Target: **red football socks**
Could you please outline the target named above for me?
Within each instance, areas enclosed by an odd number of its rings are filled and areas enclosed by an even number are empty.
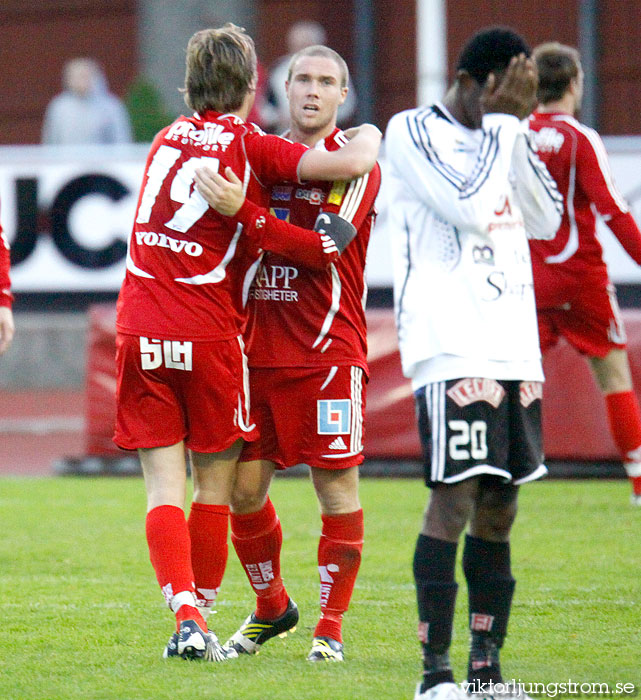
[[[256,616],[263,620],[273,620],[281,616],[286,610],[288,598],[280,573],[280,554],[282,542],[282,532],[281,525],[273,505],[268,497],[262,509],[256,513],[230,515],[232,542],[257,598]]]
[[[342,643],[341,627],[343,615],[348,609],[361,560],[364,527],[363,522],[363,509],[351,513],[322,516],[323,527],[318,549],[318,560],[320,579],[320,596],[321,616],[314,633],[315,637],[330,637]]]
[[[184,619],[194,619],[203,630],[207,630],[206,623],[196,608],[189,604],[195,599],[191,558],[191,550],[189,533],[183,510],[173,505],[162,505],[151,510],[146,516],[146,533],[151,562],[159,584],[168,604],[176,614],[177,623]]]
[[[225,505],[204,504],[192,501],[189,518],[187,522],[191,541],[191,557],[197,598],[209,608],[212,608],[223,579],[228,556],[228,533],[229,507]]]
[[[607,411],[611,432],[616,445],[620,452],[635,495],[641,495],[641,412],[634,391],[629,391],[605,395]]]
[[[616,445],[624,459],[629,452],[635,450],[641,446],[641,414],[636,396],[633,391],[609,394],[605,396],[607,412],[611,432]]]

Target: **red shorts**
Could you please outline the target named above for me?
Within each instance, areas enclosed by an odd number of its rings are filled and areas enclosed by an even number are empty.
[[[252,414],[258,425],[261,437],[255,442],[244,446],[240,461],[266,460],[273,461],[282,469],[302,463],[315,467],[331,469],[343,469],[358,465],[363,461],[363,420],[366,392],[363,370],[359,367],[337,366],[322,368],[251,368]]]
[[[117,380],[117,415],[114,442],[123,449],[151,448],[172,445],[182,441],[193,451],[208,453],[219,452],[229,447],[238,439],[255,440],[259,434],[249,415],[247,358],[244,353],[243,341],[240,337],[225,341],[172,341],[152,339],[118,333],[116,341]]]
[[[591,357],[604,358],[611,350],[625,348],[627,341],[614,286],[606,280],[600,283],[584,278],[580,283],[564,290],[564,294],[556,294],[555,305],[541,308],[540,301],[541,295],[537,296],[537,314],[541,349],[543,354],[557,343],[559,338],[563,337],[578,351]]]

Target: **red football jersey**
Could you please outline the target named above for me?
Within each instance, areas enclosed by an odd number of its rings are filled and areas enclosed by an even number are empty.
[[[12,306],[13,297],[10,290],[10,255],[9,244],[0,223],[0,306]]]
[[[567,114],[535,112],[530,118],[530,126],[534,131],[534,142],[538,155],[545,163],[564,198],[564,212],[560,228],[553,240],[529,240],[538,302],[551,272],[558,279],[574,279],[590,273],[593,279],[607,280],[607,270],[601,245],[596,235],[596,211],[600,214],[628,253],[637,263],[641,264],[641,235],[625,201],[614,185],[604,145],[598,134]]]
[[[306,269],[281,256],[266,253],[250,291],[248,307],[249,317],[246,335],[249,364],[255,367],[321,367],[337,365],[355,365],[367,372],[367,348],[365,312],[366,288],[364,272],[368,242],[375,217],[374,203],[380,186],[380,169],[377,164],[371,173],[351,182],[311,182],[300,185],[281,183],[271,189],[271,214],[303,228],[312,228],[320,211],[332,211],[356,226],[357,233],[338,260],[322,271]],[[347,142],[341,131],[337,129],[316,147],[335,151]]]
[[[229,165],[244,183],[247,198],[263,206],[267,204],[269,186],[284,179],[296,181],[298,164],[307,147],[276,136],[263,134],[258,128],[233,115],[208,112],[201,116],[181,117],[159,133],[153,141],[147,161],[132,234],[129,240],[126,275],[118,299],[117,327],[120,332],[169,339],[227,339],[237,336],[244,329],[246,296],[258,263],[260,252],[247,237],[242,236],[242,226],[216,213],[194,188],[194,170],[204,165],[221,172]]]

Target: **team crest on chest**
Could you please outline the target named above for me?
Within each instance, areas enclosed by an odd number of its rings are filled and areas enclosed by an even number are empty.
[[[270,207],[270,213],[275,217],[282,221],[289,222],[290,218],[290,211],[288,208]]]

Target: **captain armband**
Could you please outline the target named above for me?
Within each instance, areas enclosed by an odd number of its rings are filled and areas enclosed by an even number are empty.
[[[339,253],[342,253],[350,242],[355,238],[357,231],[353,224],[333,212],[321,212],[318,216],[314,225],[314,230],[323,236],[328,236],[335,245]]]

